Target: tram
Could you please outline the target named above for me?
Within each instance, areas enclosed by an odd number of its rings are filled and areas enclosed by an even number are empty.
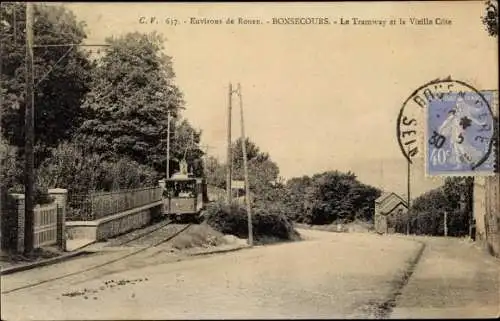
[[[195,177],[191,174],[187,173],[187,166],[181,166],[181,171],[175,174],[170,178],[165,180],[160,184],[164,187],[163,194],[163,214],[173,220],[179,221],[187,219],[193,221],[197,221],[201,220],[203,211],[205,207],[207,199],[207,187],[204,179]]]

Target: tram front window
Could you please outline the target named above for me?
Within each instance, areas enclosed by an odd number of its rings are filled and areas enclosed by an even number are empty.
[[[169,193],[172,197],[185,198],[189,198],[194,197],[194,184],[191,182],[172,182],[169,186]]]

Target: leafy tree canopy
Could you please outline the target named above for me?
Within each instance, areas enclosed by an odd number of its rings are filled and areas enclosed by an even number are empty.
[[[248,138],[245,140],[246,144],[247,160],[249,176],[249,181],[250,189],[255,193],[259,195],[266,194],[272,186],[276,185],[279,173],[279,168],[277,164],[271,160],[269,154],[265,152],[261,152],[259,147]],[[207,182],[221,188],[225,188],[226,182],[227,164],[222,164],[214,157],[209,157],[206,162]],[[242,139],[238,138],[232,145],[232,158],[233,180],[244,180],[244,168],[242,146]]]
[[[86,37],[83,22],[78,22],[72,12],[61,6],[37,4],[34,7],[34,41],[36,46],[34,50],[35,106],[35,122],[36,166],[48,155],[48,149],[56,146],[59,142],[69,138],[82,121],[80,105],[84,96],[88,91],[92,66],[87,53],[77,46],[47,47],[47,45],[81,44]],[[2,3],[0,10],[2,23],[0,37],[2,48],[0,53],[1,69],[2,121],[2,133],[12,145],[19,146],[22,154],[24,143],[25,83],[26,50],[25,33],[25,3]]]
[[[338,221],[342,221],[346,222],[358,219],[369,221],[373,219],[374,201],[382,192],[376,188],[365,184],[358,181],[355,174],[351,172],[344,173],[339,171],[329,171],[316,174],[311,177],[305,176],[298,178],[293,178],[288,181],[286,185],[287,194],[286,201],[292,213],[292,219],[300,222],[304,222],[312,224],[326,224]]]
[[[91,90],[87,95],[83,104],[86,114],[86,119],[79,130],[79,137],[85,145],[90,145],[94,151],[108,159],[124,156],[146,165],[152,166],[158,171],[164,172],[166,167],[168,111],[171,115],[170,126],[171,136],[170,146],[171,164],[171,175],[181,158],[186,157],[192,164],[198,164],[201,153],[198,147],[201,133],[192,128],[188,121],[180,119],[180,110],[185,107],[181,91],[173,82],[175,76],[171,58],[163,53],[163,38],[158,33],[144,34],[134,32],[119,37],[105,39],[108,45],[102,57],[98,60],[92,83]]]
[[[252,191],[259,193],[264,193],[269,186],[275,183],[278,178],[279,172],[279,168],[277,164],[271,160],[268,153],[260,151],[259,147],[248,138],[246,138],[245,143],[249,176],[249,184]],[[236,180],[244,180],[244,163],[242,147],[242,139],[238,138],[232,145],[233,177]]]

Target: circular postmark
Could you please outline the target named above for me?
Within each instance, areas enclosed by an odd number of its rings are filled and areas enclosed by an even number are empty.
[[[490,171],[490,165],[485,163],[491,158],[495,127],[491,104],[493,97],[493,91],[479,91],[463,81],[453,80],[449,77],[445,79],[437,79],[429,82],[416,89],[404,102],[397,119],[397,130],[398,142],[403,154],[411,165],[416,157],[423,157],[427,172],[432,175],[449,174],[462,174],[481,170],[486,172]]]

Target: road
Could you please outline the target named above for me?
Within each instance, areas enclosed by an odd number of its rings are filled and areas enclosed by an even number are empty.
[[[454,238],[430,237],[413,237],[413,239],[426,244],[425,250],[409,281],[396,301],[396,307],[392,310],[391,318],[494,318],[500,316],[500,260],[481,251],[471,242]]]
[[[5,276],[2,280],[2,320],[27,319],[141,319],[304,318],[386,318],[390,316],[395,295],[401,288],[411,262],[421,252],[422,242],[402,237],[355,233],[337,233],[301,230],[305,241],[258,247],[225,254],[221,254],[176,262],[179,258],[165,250],[146,251],[104,267],[8,293],[4,293],[41,279],[64,274],[97,264],[115,255],[123,255],[121,250],[113,251],[52,266]]]

